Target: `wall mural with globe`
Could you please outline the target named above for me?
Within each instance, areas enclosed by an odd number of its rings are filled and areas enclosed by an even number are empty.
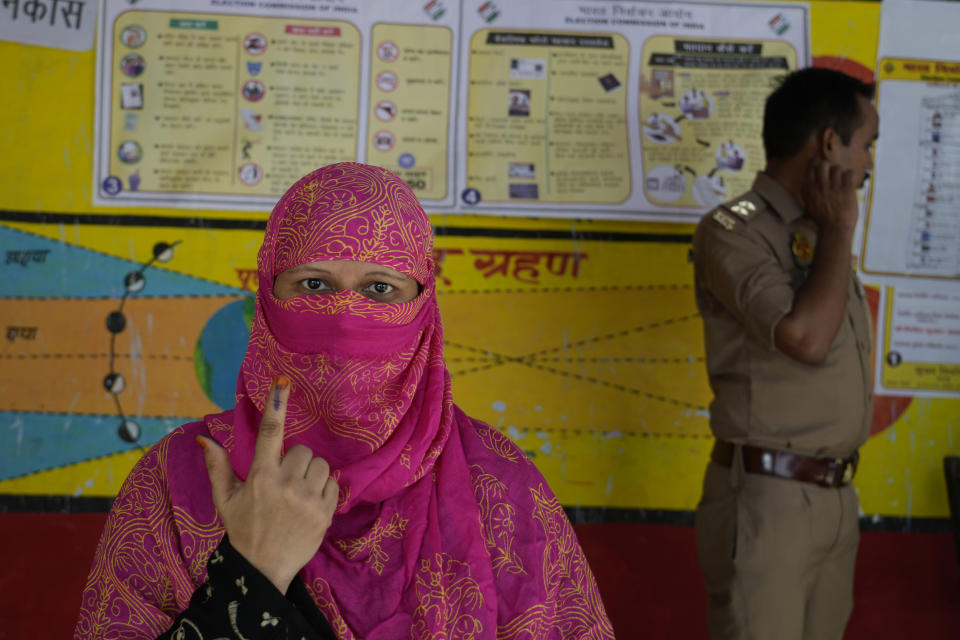
[[[254,313],[254,296],[246,296],[242,299],[229,302],[214,313],[204,326],[196,343],[194,354],[194,363],[198,381],[207,397],[222,410],[234,407],[238,372],[241,366],[244,354],[243,346],[249,335]]]
[[[132,260],[0,225],[0,245],[7,251],[27,252],[29,260],[4,264],[6,272],[2,282],[3,318],[8,336],[3,345],[4,371],[2,375],[3,419],[7,426],[0,433],[0,483],[35,477],[38,489],[80,496],[89,477],[65,492],[66,487],[49,487],[36,474],[105,459],[133,450],[139,452],[180,424],[231,404],[238,365],[233,363],[237,345],[245,343],[244,305],[251,300],[249,292],[174,271],[181,242],[156,230],[149,252]],[[234,379],[224,388],[223,375]]]
[[[626,509],[645,518],[688,517],[698,497],[701,472],[712,442],[707,425],[710,394],[704,370],[700,320],[693,301],[689,226],[643,223],[578,223],[574,236],[554,221],[516,221],[509,232],[489,219],[473,220],[436,216],[438,291],[444,322],[445,354],[456,402],[516,441],[536,463],[566,505]],[[8,328],[23,328],[0,345],[0,496],[65,496],[108,500],[145,449],[179,425],[231,407],[252,318],[260,221],[243,230],[22,223],[0,224],[0,249],[30,255],[29,261],[1,265],[2,317]],[[952,407],[943,400],[877,397],[875,423],[858,484],[865,513],[878,518],[943,517],[945,506],[939,470],[928,463],[950,445],[933,437]],[[578,256],[578,271],[492,272],[478,267],[490,251]],[[539,238],[524,237],[535,227]]]

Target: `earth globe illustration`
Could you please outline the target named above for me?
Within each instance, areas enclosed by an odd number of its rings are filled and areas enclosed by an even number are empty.
[[[232,408],[235,404],[235,393],[238,376],[245,352],[254,313],[254,298],[249,296],[241,300],[232,301],[215,312],[206,323],[199,336],[194,353],[194,364],[198,380],[208,398],[219,407],[224,410]]]

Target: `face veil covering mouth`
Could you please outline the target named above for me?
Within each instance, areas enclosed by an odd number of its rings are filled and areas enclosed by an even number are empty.
[[[245,418],[243,428],[234,423],[233,440],[223,439],[236,469],[242,473],[249,465],[260,419],[273,377],[283,374],[292,381],[285,426],[285,445],[305,444],[330,464],[342,489],[338,513],[348,513],[357,504],[378,503],[430,473],[450,434],[453,417],[449,377],[442,357],[443,339],[435,288],[432,233],[428,218],[414,195],[401,180],[385,169],[350,162],[321,168],[300,180],[280,199],[270,218],[258,259],[259,284],[250,338],[237,385],[237,412]],[[354,260],[385,266],[415,278],[421,291],[414,300],[399,304],[377,302],[351,290],[279,300],[273,296],[273,282],[281,272],[305,263],[330,260]]]
[[[129,474],[109,514],[84,593],[75,639],[116,637],[152,639],[169,628],[206,581],[208,564],[225,531],[213,504],[209,477],[195,437],[210,436],[225,448],[236,476],[246,479],[253,456],[257,434],[273,378],[285,374],[292,382],[285,423],[284,450],[301,443],[326,460],[341,489],[337,508],[320,548],[297,575],[315,605],[342,640],[481,640],[614,638],[593,576],[562,507],[526,454],[498,430],[468,416],[452,402],[435,282],[432,233],[428,219],[412,191],[388,170],[355,163],[338,163],[307,174],[280,199],[269,218],[258,260],[259,283],[249,341],[237,383],[235,408],[179,427],[152,447]],[[275,278],[288,269],[313,261],[352,260],[388,267],[416,279],[420,293],[409,302],[387,305],[349,290],[279,300],[272,294]]]

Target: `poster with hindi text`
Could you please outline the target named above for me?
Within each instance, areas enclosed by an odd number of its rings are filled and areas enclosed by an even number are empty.
[[[452,202],[448,171],[451,156],[453,35],[456,11],[429,11],[418,5],[401,6],[382,0],[370,2],[313,2],[275,8],[272,4],[143,0],[134,5],[118,0],[107,0],[102,14],[98,58],[97,112],[94,187],[96,204],[267,211],[293,182],[317,167],[336,162],[360,160],[391,168],[412,186],[426,206]]]
[[[517,215],[634,219],[645,218],[693,222],[710,208],[749,189],[754,173],[763,167],[761,132],[763,104],[775,78],[808,63],[807,7],[803,4],[590,2],[562,1],[504,5],[495,13],[463,10],[459,93],[466,112],[459,122],[457,140],[459,211]]]
[[[875,152],[875,167],[867,203],[859,265],[863,281],[881,289],[876,366],[877,393],[898,394],[960,396],[960,56],[960,36],[950,26],[960,19],[960,5],[937,2],[890,3],[883,6],[877,66],[876,106],[880,117],[880,133]],[[919,28],[930,37],[914,38]]]
[[[96,205],[221,210],[267,211],[290,184],[317,166],[351,159],[387,167],[403,179],[431,213],[600,218],[693,222],[708,209],[748,189],[753,174],[764,165],[760,137],[762,104],[774,78],[809,63],[808,7],[801,3],[642,2],[543,0],[509,4],[490,1],[391,3],[384,0],[311,0],[295,4],[142,0],[133,5],[121,0],[106,0],[99,23],[94,196]]]

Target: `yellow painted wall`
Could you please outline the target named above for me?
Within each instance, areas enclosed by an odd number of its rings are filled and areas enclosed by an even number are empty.
[[[692,296],[692,268],[688,261],[690,225],[435,215],[438,248],[446,249],[440,293],[455,399],[465,410],[506,432],[527,450],[565,504],[690,511],[695,505],[710,444],[706,409],[711,398],[704,371],[701,327]],[[148,288],[127,302],[130,325],[125,336],[139,336],[139,345],[122,344],[117,369],[129,379],[125,411],[132,415],[195,417],[217,410],[194,376],[192,356],[200,331],[215,311],[239,299],[240,293],[202,298],[150,296],[150,275],[165,270],[238,289],[244,284],[237,271],[253,269],[261,232],[174,226],[111,225],[111,218],[128,212],[91,205],[91,171],[93,140],[94,52],[77,53],[0,42],[7,78],[0,133],[0,210],[25,214],[20,221],[0,220],[1,226],[128,261],[134,266],[149,259],[155,242],[178,242],[173,260],[147,269]],[[49,340],[40,345],[3,341],[0,350],[0,428],[19,432],[21,440],[6,439],[27,451],[37,413],[59,416],[67,431],[71,416],[103,416],[103,429],[114,433],[117,421],[113,399],[102,386],[109,335],[101,323],[116,301],[49,299],[3,299],[0,317],[3,326],[35,323]],[[914,399],[900,417],[888,415],[883,430],[865,445],[857,485],[866,515],[947,517],[941,457],[960,453],[960,400]],[[117,440],[117,446],[92,459],[50,467],[56,455],[27,462],[24,472],[0,481],[0,494],[111,496],[141,451]],[[813,57],[837,57],[873,69],[880,12],[879,2],[811,2]],[[535,285],[500,273],[485,277],[476,267],[474,252],[493,249],[584,253],[577,278],[541,273]],[[137,215],[218,220],[264,220],[267,212],[137,209]],[[461,228],[561,232],[592,239],[505,239],[458,232]],[[103,215],[102,224],[43,223],[33,217],[43,213]],[[102,278],[122,278],[122,272],[104,272]]]

